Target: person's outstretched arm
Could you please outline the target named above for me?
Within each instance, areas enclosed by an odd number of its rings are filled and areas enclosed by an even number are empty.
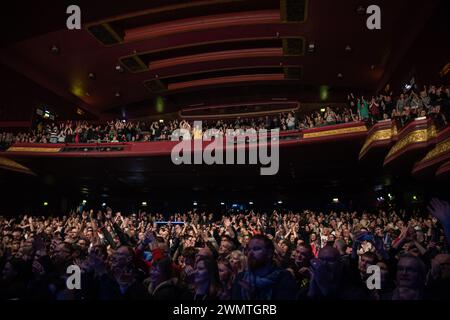
[[[447,201],[442,201],[436,198],[433,198],[430,202],[428,209],[432,215],[440,221],[444,229],[444,232],[446,236],[447,242],[450,246],[450,205]]]

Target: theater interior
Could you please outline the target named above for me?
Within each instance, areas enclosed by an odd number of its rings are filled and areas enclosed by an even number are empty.
[[[448,60],[446,1],[392,1],[381,1],[383,10],[381,31],[366,29],[366,13],[357,10],[368,1],[292,1],[287,0],[221,1],[126,1],[104,6],[85,1],[81,3],[83,30],[70,30],[63,28],[65,1],[42,10],[35,3],[24,13],[17,4],[11,8],[21,15],[12,14],[2,19],[3,29],[14,24],[14,31],[2,35],[1,72],[3,77],[0,125],[2,131],[21,132],[32,130],[38,117],[37,110],[46,110],[56,122],[70,120],[102,123],[116,119],[135,121],[229,119],[273,115],[285,110],[294,110],[303,115],[331,106],[346,106],[349,92],[373,97],[388,85],[396,92],[413,77],[418,84],[448,84],[448,73],[440,74]],[[94,205],[109,204],[138,211],[144,202],[159,210],[180,208],[197,202],[197,206],[217,209],[234,205],[277,206],[280,200],[285,207],[381,205],[379,198],[395,193],[401,205],[421,204],[433,192],[448,193],[448,130],[441,130],[437,135],[417,141],[401,142],[415,132],[432,127],[428,120],[418,120],[405,128],[397,128],[389,122],[372,126],[359,122],[292,131],[287,142],[280,142],[280,169],[275,176],[260,176],[256,165],[173,165],[169,156],[172,142],[139,143],[119,142],[120,152],[83,151],[84,146],[102,147],[102,143],[78,146],[63,144],[30,145],[16,142],[1,152],[2,213],[32,210],[67,210],[85,200]],[[425,158],[440,144],[447,147],[433,157]],[[396,146],[401,147],[394,155],[390,153]]]
[[[354,299],[383,300],[447,299],[450,286],[450,91],[449,0],[253,0],[53,1],[41,0],[24,5],[16,1],[3,10],[0,24],[0,207],[0,299],[91,300],[150,300],[185,299],[197,301],[246,300],[315,300]],[[207,153],[218,159],[230,145],[231,154],[244,155],[244,163],[208,163]],[[381,287],[369,287],[368,265],[382,269]],[[70,286],[67,267],[77,267],[82,276]],[[260,174],[272,164],[276,168],[273,174]],[[175,162],[198,157],[198,164]],[[411,274],[402,278],[398,269]],[[263,149],[271,162],[264,162]]]

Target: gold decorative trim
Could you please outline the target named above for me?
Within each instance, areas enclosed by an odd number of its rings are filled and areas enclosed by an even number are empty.
[[[376,131],[367,139],[360,152],[360,156],[364,153],[369,146],[371,144],[376,141],[390,140],[392,137],[393,131],[390,127],[389,129],[384,129]]]
[[[35,152],[52,153],[56,153],[60,152],[61,148],[54,148],[34,147],[11,147],[6,151],[9,152]]]
[[[419,163],[423,163],[434,158],[439,156],[447,152],[450,152],[450,137],[442,142],[438,143],[433,149],[429,151],[426,155]]]
[[[367,132],[367,130],[366,126],[359,126],[357,127],[353,127],[337,129],[314,132],[306,133],[303,134],[303,138],[306,139],[321,137],[336,135],[344,134],[348,134],[362,132]]]
[[[392,147],[387,156],[386,159],[390,158],[391,156],[407,147],[409,145],[417,143],[425,142],[432,138],[435,138],[437,135],[436,128],[433,124],[431,127],[424,129],[416,130],[409,133],[401,139]]]
[[[2,157],[0,157],[0,167],[5,169],[8,170],[24,172],[26,173],[33,174],[31,170],[28,168],[10,159]]]

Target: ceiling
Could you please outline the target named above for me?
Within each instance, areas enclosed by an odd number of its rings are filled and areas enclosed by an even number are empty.
[[[65,29],[66,9],[73,1],[59,1],[48,6],[43,3],[29,5],[25,12],[20,5],[13,5],[9,15],[1,20],[1,30],[12,30],[1,36],[0,62],[18,74],[1,95],[21,96],[21,106],[37,104],[35,96],[26,94],[30,79],[54,98],[46,100],[46,95],[41,93],[39,101],[46,101],[57,110],[72,110],[74,114],[78,107],[97,117],[126,113],[128,117],[170,113],[192,105],[246,102],[284,98],[307,102],[341,102],[349,91],[372,92],[388,81],[441,2],[437,0],[423,1],[398,0],[394,1],[381,0],[377,1],[354,0],[340,1],[318,0],[301,1],[281,0],[167,0],[163,1],[112,1],[104,2],[80,1],[83,29],[72,31]],[[356,7],[379,4],[382,11],[382,29],[373,31],[366,29],[367,15],[357,14]],[[12,98],[6,107],[11,118],[22,118],[23,114],[15,115],[16,106]],[[162,108],[156,108],[154,99],[163,96]],[[315,52],[309,53],[307,49],[310,43],[315,44]],[[56,44],[60,53],[52,53],[51,48]],[[62,117],[70,117],[70,112],[61,112]],[[118,72],[116,66],[121,66],[124,72]],[[348,44],[352,52],[344,50]]]

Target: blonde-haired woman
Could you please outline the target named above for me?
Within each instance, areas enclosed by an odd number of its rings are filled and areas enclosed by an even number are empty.
[[[247,266],[247,259],[245,255],[239,250],[235,250],[230,254],[229,261],[232,269],[233,275],[233,280],[236,278],[237,274],[246,270]]]

